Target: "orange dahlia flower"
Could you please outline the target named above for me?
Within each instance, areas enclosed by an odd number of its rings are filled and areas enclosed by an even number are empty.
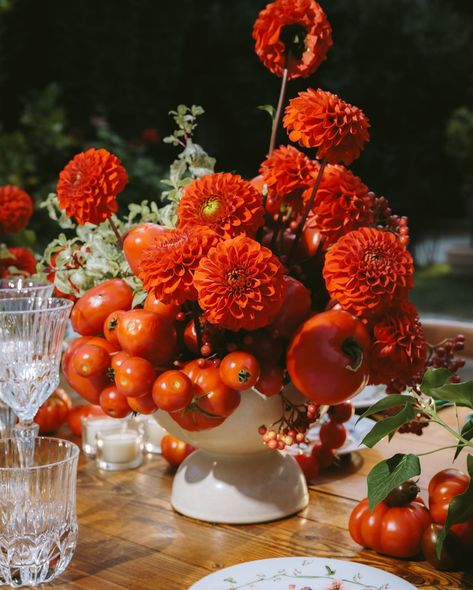
[[[64,210],[68,217],[74,217],[81,226],[87,222],[95,224],[101,223],[110,217],[112,213],[117,212],[118,208],[116,197],[125,187],[128,181],[128,174],[117,157],[104,149],[97,149],[91,148],[84,152],[77,154],[65,167],[60,173],[57,188],[57,195],[60,208]]]
[[[268,190],[266,208],[272,214],[278,213],[283,202],[300,210],[302,192],[313,184],[319,166],[317,162],[307,157],[304,153],[289,145],[290,146],[281,146],[273,151],[260,166],[260,171]]]
[[[339,302],[343,309],[359,316],[369,317],[379,313],[393,305],[395,301],[407,297],[407,292],[413,285],[413,258],[393,233],[372,228],[361,228],[361,229],[350,232],[338,240],[327,252],[323,271],[326,287],[331,297]]]
[[[29,248],[17,247],[8,247],[9,257],[0,257],[0,278],[6,278],[11,275],[10,268],[13,267],[19,271],[19,273],[28,276],[36,273],[37,261],[33,253]]]
[[[263,222],[263,215],[262,196],[254,186],[240,176],[227,173],[218,173],[195,179],[185,189],[178,208],[178,227],[208,227],[224,238],[230,238],[243,233],[254,235]]]
[[[265,7],[260,13],[254,25],[253,34],[256,54],[265,66],[275,75],[282,77],[287,57],[288,79],[306,77],[312,74],[326,57],[328,50],[332,44],[331,27],[324,12],[318,3],[313,0],[276,0]]]
[[[194,272],[198,265],[201,258],[206,255],[210,248],[218,243],[219,238],[212,230],[201,228],[186,228],[182,229],[166,229],[157,236],[153,245],[145,251],[139,267],[138,276],[142,281],[145,290],[153,293],[161,302],[166,304],[170,303],[181,304],[187,300],[197,300],[197,293],[193,285]]]
[[[346,165],[350,165],[360,154],[365,142],[369,140],[369,122],[362,110],[347,103],[334,94],[320,89],[316,90],[309,89],[299,93],[297,97],[291,100],[286,108],[283,123],[288,130],[291,141],[298,142],[303,146],[309,148],[317,148],[317,158],[327,160],[328,163],[335,164],[342,162]]]
[[[306,226],[317,228],[325,238],[325,247],[329,247],[341,237],[351,231],[374,223],[374,194],[369,192],[368,187],[356,176],[342,165],[327,165],[321,180]],[[312,186],[304,192],[303,198],[306,203],[309,199],[312,191]]]
[[[208,256],[201,260],[195,273],[194,284],[198,293],[198,300],[207,320],[220,327],[235,331],[242,329],[254,330],[267,325],[274,319],[284,300],[285,288],[282,265],[272,252],[251,238],[240,236],[220,243],[209,251]]]
[[[400,301],[396,307],[387,311],[387,313],[373,321],[373,343],[370,356],[370,384],[390,384],[393,380],[397,385],[396,390],[401,390],[414,383],[414,377],[422,371],[425,365],[428,349],[419,317],[415,307],[410,301]]]
[[[25,192],[18,187],[10,185],[0,186],[0,232],[9,233],[17,233],[26,227],[33,213],[33,202],[31,197]]]

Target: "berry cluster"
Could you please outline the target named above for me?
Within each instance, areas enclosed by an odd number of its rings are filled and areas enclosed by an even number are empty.
[[[448,369],[452,374],[451,383],[457,383],[461,381],[460,377],[457,373],[458,369],[462,368],[465,364],[465,360],[460,358],[456,358],[457,353],[464,349],[465,339],[464,335],[460,334],[452,338],[447,338],[440,343],[429,347],[429,353],[426,365],[427,367],[442,368]]]
[[[306,434],[312,423],[316,421],[320,414],[318,406],[312,402],[301,405],[297,405],[284,397],[285,410],[283,416],[268,429],[265,425],[261,425],[258,430],[259,434],[263,436],[263,442],[271,449],[283,450],[288,446],[295,444],[307,443]]]
[[[382,229],[386,229],[393,232],[398,236],[401,243],[406,247],[409,243],[409,237],[408,218],[404,216],[393,215],[393,214],[388,201],[385,197],[374,197],[374,208],[375,222],[378,228]]]

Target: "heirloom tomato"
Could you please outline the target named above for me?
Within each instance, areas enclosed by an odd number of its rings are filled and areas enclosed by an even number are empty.
[[[152,246],[157,236],[161,234],[164,228],[157,224],[149,223],[145,223],[137,226],[128,231],[123,242],[123,249],[125,257],[133,273],[137,275],[142,258],[145,250]]]
[[[67,418],[67,423],[71,431],[77,436],[82,436],[82,429],[81,418],[84,417],[93,415],[94,416],[104,416],[105,414],[101,407],[97,405],[87,404],[81,404],[73,407],[69,412]]]
[[[133,296],[133,289],[124,281],[120,279],[110,279],[88,290],[76,303],[71,313],[71,321],[73,329],[81,335],[94,335],[101,334],[103,330],[104,322],[111,313],[118,310],[128,310],[131,308]]]
[[[287,354],[287,369],[294,385],[304,395],[318,404],[334,405],[345,401],[360,391],[367,383],[369,376],[368,354],[371,344],[369,334],[361,321],[344,311],[331,310],[314,315],[301,326],[291,341]]]
[[[192,402],[193,396],[193,385],[191,380],[184,372],[177,370],[169,370],[161,374],[154,383],[152,391],[152,396],[155,403],[159,409],[169,412],[173,412],[184,409]]]
[[[70,397],[63,389],[59,388],[42,404],[34,418],[34,420],[39,426],[39,430],[40,434],[55,433],[65,422],[72,405]]]
[[[148,361],[140,357],[128,357],[115,371],[115,382],[117,389],[127,397],[139,397],[151,393],[154,382],[156,378],[156,372],[152,364]]]
[[[300,282],[288,275],[284,275],[284,279],[286,287],[286,294],[282,305],[275,318],[269,327],[269,329],[275,337],[291,338],[300,325],[311,315],[311,295],[309,290]]]
[[[436,553],[436,547],[439,535],[443,529],[442,525],[432,523],[425,530],[422,538],[421,547],[424,558],[438,570],[446,571],[455,570],[461,566],[463,555],[463,550],[459,540],[454,533],[450,532],[446,536],[439,559]]]
[[[147,296],[144,303],[144,310],[156,313],[162,316],[167,317],[170,321],[174,321],[176,317],[180,310],[180,306],[174,303],[166,304],[162,303],[154,294],[155,293],[150,292]]]
[[[176,332],[172,322],[165,317],[155,313],[137,309],[125,313],[119,319],[117,334],[121,348],[133,356],[138,356],[148,360],[157,366],[162,366],[168,364],[172,359],[176,349]]]
[[[225,385],[233,389],[240,391],[248,389],[254,386],[260,377],[260,367],[256,357],[249,353],[241,351],[236,351],[230,353],[223,358],[219,366],[220,377]]]
[[[126,312],[123,310],[117,310],[108,315],[104,323],[103,330],[104,335],[106,340],[118,349],[120,347],[117,335],[118,319]]]
[[[123,418],[131,413],[131,409],[128,404],[126,396],[119,392],[117,388],[113,385],[104,389],[101,393],[99,399],[102,410],[111,417],[118,418]]]
[[[179,466],[187,456],[191,454],[195,449],[194,447],[184,442],[169,434],[165,434],[161,440],[161,451],[164,459],[173,466]]]

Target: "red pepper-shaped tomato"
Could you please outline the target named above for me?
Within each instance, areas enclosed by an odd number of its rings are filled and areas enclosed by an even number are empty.
[[[431,522],[430,515],[421,498],[419,497],[403,506],[390,507],[386,502],[380,502],[371,514],[367,499],[362,500],[355,508],[350,516],[349,527],[350,534],[355,542],[365,547],[373,549],[379,553],[401,558],[408,558],[413,557],[420,553],[422,536],[425,530]]]

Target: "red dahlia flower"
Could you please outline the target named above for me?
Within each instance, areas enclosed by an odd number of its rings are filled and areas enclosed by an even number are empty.
[[[197,300],[197,293],[193,285],[194,272],[198,265],[201,258],[207,254],[208,250],[218,242],[218,237],[212,230],[201,228],[185,228],[183,229],[169,229],[164,231],[156,237],[154,245],[145,251],[139,267],[138,276],[143,282],[143,286],[146,291],[151,292],[164,304],[172,303],[181,304],[187,300]]]
[[[358,316],[368,317],[376,315],[393,306],[395,301],[407,297],[407,292],[413,285],[413,264],[412,257],[395,235],[390,232],[369,228],[362,228],[347,234],[338,240],[327,252],[323,271],[326,287],[331,297],[339,302],[342,308]]]
[[[9,233],[17,233],[26,227],[33,213],[33,203],[32,199],[26,192],[15,186],[10,185],[0,186],[0,232]]]
[[[399,390],[413,384],[414,377],[424,368],[428,349],[424,336],[423,329],[415,307],[412,303],[406,300],[399,303],[396,307],[386,311],[384,315],[373,320],[373,344],[370,357],[370,384],[389,384],[393,381],[402,386],[395,389]]]
[[[360,179],[342,165],[327,165],[323,174],[306,226],[317,228],[325,238],[325,247],[329,247],[341,237],[351,231],[372,224],[374,220],[373,208],[374,204],[374,194],[369,192],[368,188]],[[312,192],[312,186],[305,191],[303,198],[307,202]]]
[[[300,210],[302,192],[314,183],[315,176],[319,166],[317,162],[309,158],[293,146],[281,146],[273,151],[260,166],[260,171],[267,186],[268,191],[266,207],[272,214],[278,213],[283,202]]]
[[[57,188],[57,195],[60,208],[64,210],[68,217],[74,217],[81,226],[87,222],[99,224],[109,218],[113,213],[118,211],[117,196],[125,187],[128,181],[128,174],[118,158],[104,149],[98,149],[91,148],[84,152],[77,154],[60,173]]]
[[[186,186],[183,196],[180,201],[178,210],[179,228],[194,227],[208,227],[224,238],[230,238],[243,233],[254,235],[263,222],[262,196],[252,184],[239,176],[228,173],[218,173],[196,179]]]
[[[9,271],[10,267],[15,267],[21,275],[30,276],[36,272],[37,261],[33,253],[30,249],[21,247],[8,247],[9,257],[0,257],[0,278],[8,278],[12,273]]]
[[[265,7],[260,13],[254,25],[253,32],[256,53],[264,65],[275,75],[282,77],[287,58],[288,75],[289,79],[309,76],[315,71],[326,57],[328,50],[332,44],[331,28],[324,12],[318,3],[313,0],[276,0]]]
[[[350,165],[360,155],[365,142],[369,140],[369,122],[362,110],[347,103],[334,94],[320,89],[316,90],[310,89],[299,93],[297,97],[291,100],[286,108],[283,123],[288,130],[290,140],[296,142],[307,148],[317,148],[317,159],[325,159],[328,163],[335,164],[342,162],[346,165]]]
[[[194,284],[198,294],[198,300],[207,320],[220,327],[235,331],[242,329],[254,330],[267,325],[274,319],[284,300],[285,290],[282,265],[272,252],[254,240],[243,236],[221,242],[202,259],[195,273]]]

